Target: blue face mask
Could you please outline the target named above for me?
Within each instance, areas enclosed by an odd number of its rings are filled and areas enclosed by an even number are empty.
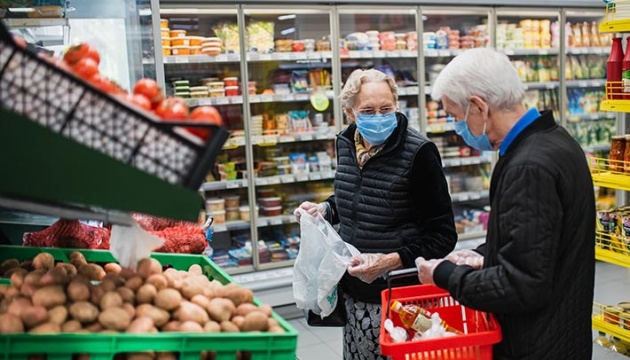
[[[368,115],[359,113],[355,113],[356,119],[356,125],[359,132],[365,141],[366,140],[370,145],[377,146],[383,144],[393,132],[398,125],[395,111],[385,114],[378,114]]]
[[[494,149],[487,136],[486,131],[486,123],[484,123],[483,133],[479,136],[474,136],[470,131],[467,125],[467,120],[469,112],[470,107],[470,103],[469,103],[466,110],[465,117],[463,121],[457,121],[454,123],[455,131],[458,135],[462,137],[466,144],[476,149],[483,151],[493,151]]]

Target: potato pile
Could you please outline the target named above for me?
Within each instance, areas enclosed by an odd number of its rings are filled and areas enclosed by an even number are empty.
[[[198,333],[239,332],[258,332],[285,333],[284,329],[271,317],[272,309],[269,305],[254,306],[252,291],[233,284],[223,285],[215,280],[211,281],[203,274],[200,265],[193,265],[186,271],[169,268],[164,271],[161,264],[157,260],[150,258],[139,260],[136,270],[122,269],[117,263],[109,263],[102,267],[96,264],[88,264],[81,252],[71,252],[70,263],[56,263],[49,253],[40,253],[33,260],[20,263],[14,259],[7,260],[0,264],[0,274],[10,278],[11,285],[0,285],[0,334],[19,333],[47,334],[52,333],[120,333],[194,332]]]

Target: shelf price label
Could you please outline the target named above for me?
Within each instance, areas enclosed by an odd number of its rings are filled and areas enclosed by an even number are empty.
[[[216,105],[226,105],[230,103],[230,98],[228,97],[217,97],[219,98],[215,98],[215,101]]]
[[[386,55],[385,51],[377,50],[373,52],[374,57],[377,58],[385,58],[386,56]]]
[[[361,52],[354,50],[348,52],[348,56],[351,58],[360,58],[361,56]]]
[[[294,97],[293,98],[293,94],[288,94],[282,95],[282,94],[280,95],[273,95],[273,101],[293,101]]]
[[[259,145],[257,144],[263,143],[263,136],[261,135],[255,135],[251,137],[252,141],[252,143],[255,145]]]
[[[277,58],[280,60],[290,60],[291,58],[291,54],[289,53],[277,53]]]
[[[430,57],[436,57],[438,56],[438,52],[437,50],[429,49],[425,49],[424,52],[425,56]]]
[[[256,53],[248,53],[247,56],[247,60],[250,61],[255,61],[260,60],[260,55]]]
[[[295,177],[292,175],[282,175],[280,178],[282,183],[291,183],[295,182]]]
[[[233,180],[229,180],[231,181],[227,181],[226,186],[227,189],[233,189],[241,187],[241,182],[239,181]]]
[[[302,182],[305,181],[309,181],[309,175],[307,174],[298,174],[296,177],[296,181]]]
[[[251,95],[249,98],[250,103],[257,103],[261,102],[261,96],[259,95]]]
[[[243,96],[239,95],[238,96],[234,96],[230,97],[231,101],[229,102],[232,104],[242,104],[243,100]]]
[[[313,135],[311,134],[301,134],[300,139],[301,137],[301,141],[312,141],[313,139]]]
[[[186,56],[174,56],[175,63],[178,64],[185,64],[189,63],[189,58]]]
[[[451,56],[451,54],[449,50],[439,50],[438,53],[439,56],[442,57],[447,57]]]
[[[214,232],[216,233],[221,232],[225,232],[227,231],[227,227],[224,225],[213,225],[212,227]]]
[[[275,217],[271,219],[270,220],[269,222],[271,226],[282,225],[283,223],[283,218],[281,217]]]
[[[279,139],[279,142],[283,143],[290,142],[295,142],[295,137],[290,135],[281,135]]]
[[[273,95],[261,95],[260,97],[260,101],[263,102],[273,102],[274,100],[274,99]]]
[[[319,59],[323,58],[321,57],[323,56],[316,52],[309,52],[307,56],[308,56],[308,59],[312,59],[314,60]]]
[[[212,105],[213,99],[214,98],[201,98],[196,101],[196,104],[200,106],[207,105]],[[191,101],[191,106],[195,106],[194,103],[194,101]]]
[[[215,55],[215,61],[218,62],[227,62],[228,58],[229,57],[225,54]]]
[[[295,94],[295,100],[298,101],[308,101],[310,96],[308,95],[310,94]]]
[[[276,176],[273,176],[268,178],[267,183],[269,185],[273,185],[280,184],[281,182],[280,177]]]
[[[322,178],[322,174],[318,172],[314,172],[316,173],[310,173],[309,175],[309,179],[312,180],[321,180]]]
[[[259,186],[268,185],[268,179],[264,178],[256,178],[256,185]]]
[[[261,54],[260,56],[260,60],[265,61],[271,61],[272,59],[272,58],[271,54]]]

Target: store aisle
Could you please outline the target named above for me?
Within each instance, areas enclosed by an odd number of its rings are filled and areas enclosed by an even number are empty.
[[[342,335],[341,328],[318,328],[308,326],[303,318],[291,320],[290,323],[299,331],[297,354],[298,360],[342,360]],[[630,301],[630,269],[598,261],[596,268],[595,301],[604,304],[615,304],[621,301]],[[629,358],[609,351],[598,346],[593,347],[593,360],[627,360]]]

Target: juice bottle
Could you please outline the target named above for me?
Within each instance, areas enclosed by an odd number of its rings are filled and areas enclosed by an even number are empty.
[[[614,37],[612,43],[611,51],[607,61],[607,99],[622,99],[621,91],[622,69],[622,64],[624,56],[622,44],[622,39],[619,37]]]
[[[432,313],[414,304],[402,305],[399,301],[394,301],[391,306],[391,310],[398,314],[404,328],[414,330],[418,332],[423,333],[432,327],[432,321],[431,319]],[[462,334],[462,332],[450,326],[444,321],[442,319],[441,324],[445,330],[458,334]]]

